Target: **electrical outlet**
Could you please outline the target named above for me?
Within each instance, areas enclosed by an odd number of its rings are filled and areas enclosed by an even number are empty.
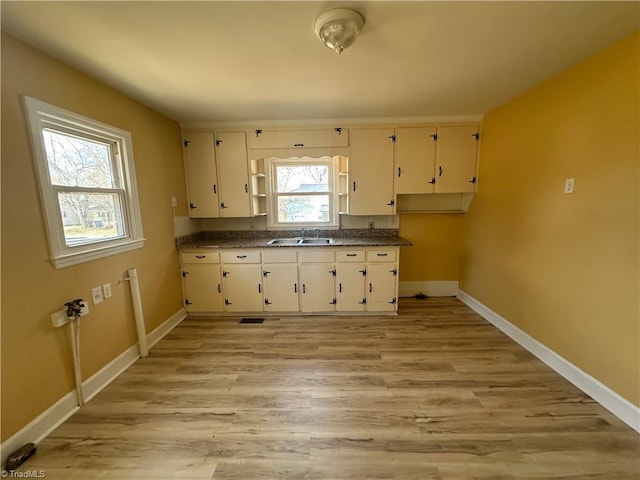
[[[86,315],[90,312],[88,302],[84,300],[82,300],[80,305],[81,305],[80,315],[81,317]]]
[[[573,178],[566,178],[565,181],[564,193],[566,194],[570,194],[574,192],[575,179]]]
[[[92,289],[91,290],[91,295],[93,304],[96,305],[103,302],[104,299],[103,294],[102,287],[96,287]]]
[[[172,207],[175,208],[178,206],[177,199],[174,195],[172,198],[171,196],[171,199]]]
[[[107,283],[102,286],[103,290],[104,298],[107,299],[111,297],[112,295],[111,283]]]

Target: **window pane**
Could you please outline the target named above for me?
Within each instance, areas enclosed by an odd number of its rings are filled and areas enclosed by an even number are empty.
[[[278,193],[299,192],[329,192],[329,165],[278,165],[276,168],[276,188]]]
[[[289,222],[294,223],[329,222],[329,195],[318,195],[290,196],[279,196],[277,200],[278,214],[278,223]]]
[[[73,186],[97,188],[116,188],[112,169],[111,154],[111,147],[107,144],[80,138],[50,130],[44,130],[43,134],[48,166],[52,184],[62,186]]]
[[[65,240],[66,246],[75,246],[98,241],[120,238],[126,235],[124,225],[120,198],[118,194],[74,193],[59,193],[58,197],[64,229]]]

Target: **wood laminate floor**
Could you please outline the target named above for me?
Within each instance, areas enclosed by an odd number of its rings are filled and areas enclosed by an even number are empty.
[[[436,298],[427,300],[401,299],[399,317],[315,316],[268,318],[263,325],[239,324],[239,318],[188,318],[152,349],[149,357],[138,361],[38,446],[38,451],[20,470],[43,471],[48,479],[171,479],[262,480],[295,479],[315,480],[366,479],[640,479],[640,436],[585,394],[563,379],[456,299]]]

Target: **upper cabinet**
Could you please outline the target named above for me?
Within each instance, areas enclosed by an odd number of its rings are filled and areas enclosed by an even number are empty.
[[[245,132],[225,132],[216,135],[212,132],[198,133],[184,133],[184,139],[186,174],[189,200],[189,216],[196,218],[247,217],[251,216],[246,139]]]
[[[418,194],[433,193],[435,184],[435,169],[436,149],[437,131],[436,127],[398,127],[396,131],[396,194]]]
[[[349,143],[349,134],[348,129],[344,129],[339,127],[331,128],[304,130],[267,130],[257,129],[248,132],[248,149],[279,149],[302,148],[322,148],[347,147]]]
[[[214,145],[215,141],[213,132],[205,133],[191,133],[185,134],[183,140],[186,175],[189,204],[189,216],[196,218],[216,218],[220,216],[218,189],[218,180]]]
[[[350,129],[350,142],[351,146],[349,160],[349,215],[395,215],[394,172],[394,149],[395,133],[393,128],[363,128],[361,129]]]
[[[436,158],[435,187],[435,193],[475,193],[476,179],[477,154],[479,139],[479,130],[477,125],[458,125],[454,126],[437,127]]]

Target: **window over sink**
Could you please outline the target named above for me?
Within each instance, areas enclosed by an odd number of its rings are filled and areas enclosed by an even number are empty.
[[[336,157],[325,156],[317,158],[308,157],[280,159],[281,158],[269,158],[270,184],[270,208],[268,214],[268,223],[270,227],[332,227],[338,225],[336,182]]]

